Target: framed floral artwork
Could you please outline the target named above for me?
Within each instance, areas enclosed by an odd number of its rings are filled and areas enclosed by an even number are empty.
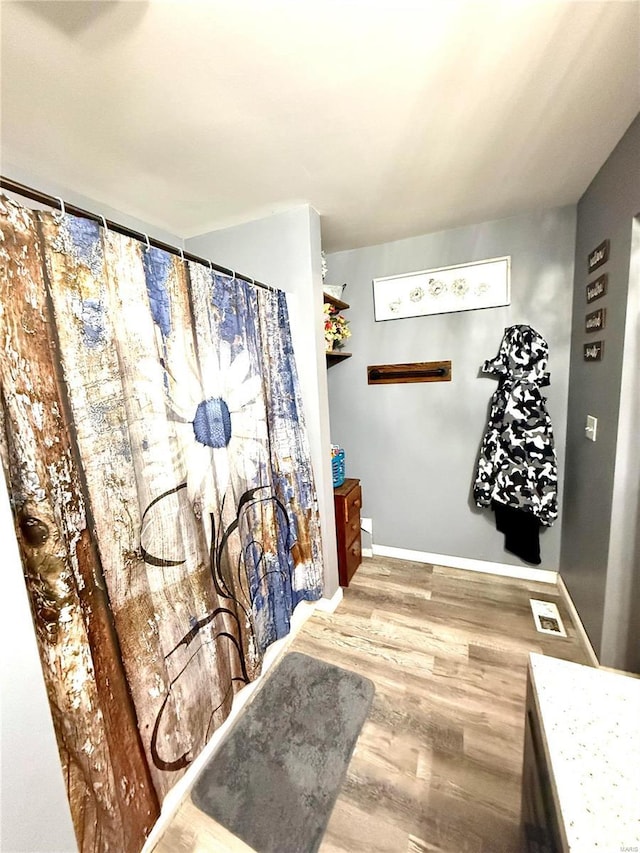
[[[374,279],[373,284],[375,321],[381,321],[510,305],[510,255],[476,262]]]

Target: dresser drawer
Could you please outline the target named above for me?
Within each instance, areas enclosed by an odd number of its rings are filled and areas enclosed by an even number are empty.
[[[344,537],[347,547],[355,538],[360,536],[361,528],[361,522],[359,513],[352,512],[351,516],[346,519],[344,526]]]
[[[347,524],[352,523],[356,518],[358,522],[358,528],[359,530],[360,515],[360,511],[362,504],[362,497],[361,488],[359,485],[355,488],[351,489],[351,490],[346,497],[345,506],[346,520]]]
[[[342,586],[348,586],[349,583],[360,564],[362,559],[361,554],[361,539],[360,532],[358,529],[358,534],[346,548],[346,557],[345,561],[344,572],[341,572],[340,582]]]

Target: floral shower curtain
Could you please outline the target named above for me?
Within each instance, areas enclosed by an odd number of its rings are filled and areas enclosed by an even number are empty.
[[[1,450],[68,793],[81,850],[138,851],[158,814],[159,803],[230,711],[234,692],[258,675],[265,647],[288,632],[291,613],[299,601],[319,599],[322,587],[319,518],[290,339],[285,296],[238,281],[73,216],[33,212],[0,195],[0,314]]]

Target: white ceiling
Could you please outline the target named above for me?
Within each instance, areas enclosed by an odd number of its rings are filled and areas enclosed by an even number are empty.
[[[329,251],[372,244],[577,200],[640,109],[640,4],[636,2],[551,2],[423,0],[201,0],[134,2],[3,2],[1,6],[2,50],[2,159],[23,171],[43,177],[186,238],[309,202],[322,214],[323,246]]]

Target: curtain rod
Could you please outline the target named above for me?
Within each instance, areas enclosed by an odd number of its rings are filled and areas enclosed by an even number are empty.
[[[112,230],[178,256],[185,260],[190,260],[211,268],[215,271],[233,278],[237,278],[261,288],[271,291],[276,291],[277,289],[233,270],[223,267],[203,258],[153,238],[142,232],[138,232],[123,225],[106,219],[102,216],[62,201],[60,198],[29,187],[4,176],[0,176],[0,184],[1,188],[42,204],[65,211],[75,216],[92,220]]]

